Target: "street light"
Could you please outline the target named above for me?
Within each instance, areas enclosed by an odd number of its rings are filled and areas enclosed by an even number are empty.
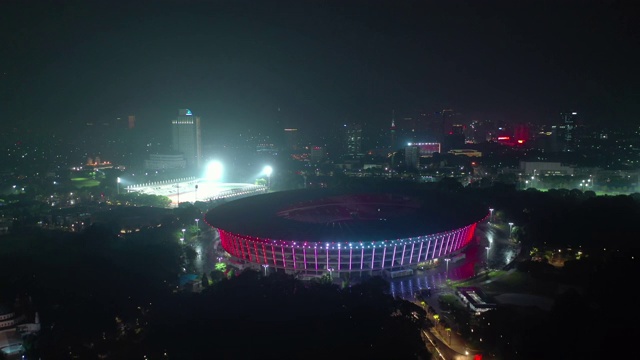
[[[509,227],[509,239],[511,239],[512,233],[512,228],[514,224],[513,222],[510,222],[508,223]]]
[[[489,254],[490,246],[489,248],[488,246],[484,248],[487,250],[487,262],[488,264]]]
[[[493,222],[493,214],[494,208],[491,208],[489,209],[490,213],[490,222]]]
[[[199,218],[197,218],[195,219],[196,225],[196,226],[199,230]]]
[[[446,276],[448,280],[448,269],[449,263],[451,259],[449,258],[445,258],[444,260],[446,263]]]
[[[330,276],[331,282],[333,280],[332,273],[334,270],[333,268],[329,268],[328,270],[330,274]]]
[[[183,228],[182,231],[182,236],[184,240],[185,237],[185,233],[186,229]]]
[[[267,276],[267,268],[270,266],[267,264],[263,264],[262,266],[264,269],[265,276]]]

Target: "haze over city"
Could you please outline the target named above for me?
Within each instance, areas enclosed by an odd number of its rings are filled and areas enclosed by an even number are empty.
[[[367,122],[376,126],[388,126],[393,109],[400,115],[453,108],[469,119],[537,123],[554,120],[561,111],[579,111],[584,122],[627,124],[638,121],[638,27],[632,2],[618,1],[484,1],[480,2],[456,1],[280,1],[270,2],[248,1],[29,2],[7,1],[0,5],[2,52],[0,63],[0,118],[4,124],[69,130],[88,121],[98,122],[129,114],[137,115],[138,125],[151,131],[168,122],[179,108],[189,108],[201,116],[207,133],[273,126],[277,120],[287,125],[315,130],[350,121]]]

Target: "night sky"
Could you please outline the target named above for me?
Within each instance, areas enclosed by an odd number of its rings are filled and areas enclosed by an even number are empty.
[[[362,121],[387,126],[394,108],[398,114],[454,108],[468,118],[546,122],[562,111],[578,111],[588,123],[639,123],[640,85],[639,23],[634,1],[500,1],[306,1],[135,1],[131,5],[123,1],[0,1],[0,116],[3,128],[16,121],[23,125],[63,128],[88,121],[103,121],[118,116],[136,114],[139,126],[154,129],[165,126],[180,108],[190,108],[210,128],[223,128],[228,131],[250,127],[269,127],[278,117],[285,126],[321,128],[349,121]]]

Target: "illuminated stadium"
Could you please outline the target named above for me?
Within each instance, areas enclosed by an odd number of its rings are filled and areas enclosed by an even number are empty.
[[[267,188],[265,186],[246,183],[222,183],[209,181],[205,179],[189,178],[162,181],[146,184],[139,184],[126,186],[123,190],[127,192],[137,192],[145,194],[158,195],[167,196],[171,201],[172,206],[177,207],[180,202],[186,202],[207,201],[221,199],[232,199],[266,192]]]
[[[278,192],[252,196],[223,204],[209,211],[204,218],[207,223],[219,231],[222,248],[239,261],[257,269],[261,266],[314,275],[330,272],[364,272],[379,273],[383,270],[413,269],[417,264],[444,257],[463,248],[472,240],[477,223],[486,219],[488,212],[484,206],[476,204],[454,194],[431,192],[417,194],[413,193],[368,191],[354,193],[342,190],[315,189]]]
[[[212,161],[207,165],[205,173],[203,177],[187,177],[143,183],[132,183],[119,177],[117,178],[118,194],[121,190],[127,192],[136,192],[144,194],[167,196],[171,201],[171,205],[176,207],[182,202],[210,201],[213,200],[225,199],[230,200],[242,197],[266,192],[268,189],[268,182],[273,169],[269,166],[265,166],[261,173],[256,176],[267,177],[267,186],[248,183],[237,183],[223,182],[223,165],[218,161]]]

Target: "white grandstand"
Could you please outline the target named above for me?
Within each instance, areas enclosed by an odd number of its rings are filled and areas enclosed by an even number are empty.
[[[161,181],[152,183],[133,185],[128,186],[125,188],[127,192],[138,192],[146,194],[168,196],[172,202],[171,206],[177,206],[181,202],[186,202],[207,201],[225,198],[231,198],[263,193],[267,191],[267,187],[265,186],[246,183],[224,183],[212,181],[200,178],[191,177],[178,179]]]

